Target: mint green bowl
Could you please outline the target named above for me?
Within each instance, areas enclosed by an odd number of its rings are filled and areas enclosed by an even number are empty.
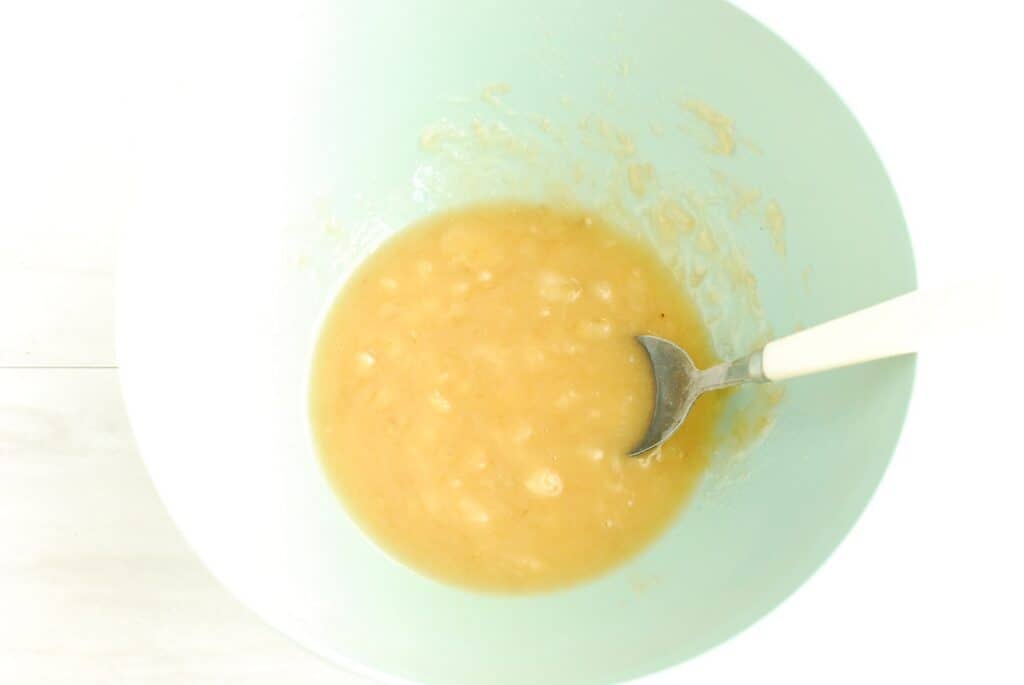
[[[208,145],[204,165],[171,147],[152,201],[169,197],[125,234],[121,266],[119,344],[128,408],[154,481],[178,525],[217,577],[266,620],[324,657],[369,675],[431,683],[607,683],[630,679],[681,663],[738,633],[771,610],[810,576],[843,539],[874,492],[897,442],[912,386],[914,360],[903,357],[790,382],[768,431],[744,453],[725,454],[672,528],[643,554],[601,578],[567,590],[530,596],[485,595],[440,584],[394,562],[362,535],[323,480],[308,440],[304,403],[308,357],[321,309],[360,260],[384,238],[432,209],[500,197],[539,200],[568,192],[579,203],[603,207],[623,226],[653,195],[630,192],[621,175],[634,158],[657,169],[657,194],[697,197],[716,225],[716,238],[756,276],[756,301],[733,302],[728,274],[720,275],[722,293],[703,300],[737,337],[721,340],[722,353],[739,352],[767,334],[789,332],[911,290],[915,283],[912,253],[895,194],[869,141],[833,91],[795,52],[753,20],[720,0],[597,2],[448,2],[351,2],[307,20],[307,61],[290,66],[299,85],[292,114],[279,121],[286,143],[280,188],[249,172],[272,159],[239,156],[217,136],[232,136],[233,120],[217,131],[191,130],[182,147]],[[695,109],[699,100],[734,120],[735,151],[727,152]],[[785,234],[771,235],[766,207],[774,200],[785,214]],[[734,182],[758,191],[746,210],[729,199]],[[236,148],[275,136],[270,126]],[[578,166],[586,182],[566,179]],[[466,141],[482,125],[492,133]]]

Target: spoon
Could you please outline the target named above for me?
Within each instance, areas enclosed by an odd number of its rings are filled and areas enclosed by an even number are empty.
[[[915,291],[800,332],[773,341],[747,356],[703,370],[697,368],[686,351],[671,341],[652,335],[641,335],[636,338],[648,355],[655,380],[654,410],[646,433],[628,456],[637,456],[664,443],[679,429],[696,400],[704,393],[746,383],[774,382],[884,358],[916,352],[924,339],[943,329],[967,328],[969,323],[983,315],[982,310],[991,307],[993,298],[981,296],[969,287],[953,290]]]

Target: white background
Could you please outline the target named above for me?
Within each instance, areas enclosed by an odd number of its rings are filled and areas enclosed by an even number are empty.
[[[167,519],[140,464],[121,402],[113,346],[113,279],[117,234],[133,189],[122,133],[125,115],[112,104],[125,87],[112,74],[124,72],[123,31],[146,11],[135,6],[128,17],[84,3],[11,5],[0,3],[0,683],[361,683],[313,657],[258,622],[209,578]],[[859,525],[821,571],[778,610],[735,639],[653,682],[723,683],[1024,682],[1024,560],[1024,459],[1019,424],[1024,423],[1018,367],[1024,362],[1011,321],[954,346],[922,354],[910,417],[891,469]],[[1022,83],[1024,10],[1009,0],[928,3],[905,0],[743,0],[739,4],[779,33],[818,68],[850,105],[877,146],[901,197],[912,233],[922,285],[936,285],[976,273],[1000,274],[1007,289],[1007,321],[1019,310],[1024,180]]]

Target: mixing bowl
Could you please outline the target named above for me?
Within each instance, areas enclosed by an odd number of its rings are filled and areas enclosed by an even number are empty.
[[[678,664],[743,630],[795,590],[837,546],[876,489],[897,440],[912,385],[913,360],[896,359],[791,382],[782,394],[736,394],[731,431],[697,494],[668,532],[642,554],[600,578],[562,591],[521,596],[478,593],[438,583],[388,558],[350,519],[320,472],[309,438],[305,395],[310,351],[322,310],[357,263],[386,237],[433,210],[492,199],[565,202],[594,208],[623,229],[643,234],[693,287],[723,356],[744,351],[770,334],[783,334],[907,291],[914,286],[912,254],[896,198],[872,146],[835,94],[790,48],[740,11],[719,0],[517,3],[447,1],[296,5],[275,17],[194,29],[192,50],[156,67],[137,212],[123,238],[119,291],[119,353],[127,405],[147,465],[172,517],[219,581],[264,619],[325,658],[369,675],[434,683],[601,683],[625,680]]]

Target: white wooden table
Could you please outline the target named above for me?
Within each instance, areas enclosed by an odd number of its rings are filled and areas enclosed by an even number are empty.
[[[212,580],[168,520],[138,457],[119,393],[113,334],[115,243],[132,183],[116,151],[118,115],[104,107],[103,66],[118,56],[104,51],[100,25],[90,24],[93,3],[68,3],[62,23],[40,8],[14,21],[0,13],[0,78],[7,103],[0,114],[0,683],[13,685],[139,683],[362,683],[314,657],[258,621]],[[945,372],[958,356],[924,356],[908,427],[892,469],[861,523],[829,563],[800,592],[756,627],[684,668],[688,682],[776,682],[775,674],[791,683],[864,682],[883,676],[910,681],[1020,683],[1024,675],[1018,656],[1024,568],[1020,558],[1023,472],[1019,434],[993,418],[990,426],[976,409],[995,411],[1012,396],[990,376],[972,387],[978,399],[963,409],[942,400],[950,388]],[[904,200],[924,282],[941,282],[967,264],[1019,273],[1022,228],[1019,207],[1022,115],[1012,54],[1021,59],[1014,3],[979,2],[969,15],[942,5],[921,24],[921,6],[872,0],[854,4],[796,0],[748,0],[741,4],[767,20],[818,65],[853,105],[881,150]],[[71,98],[75,117],[65,116]]]

